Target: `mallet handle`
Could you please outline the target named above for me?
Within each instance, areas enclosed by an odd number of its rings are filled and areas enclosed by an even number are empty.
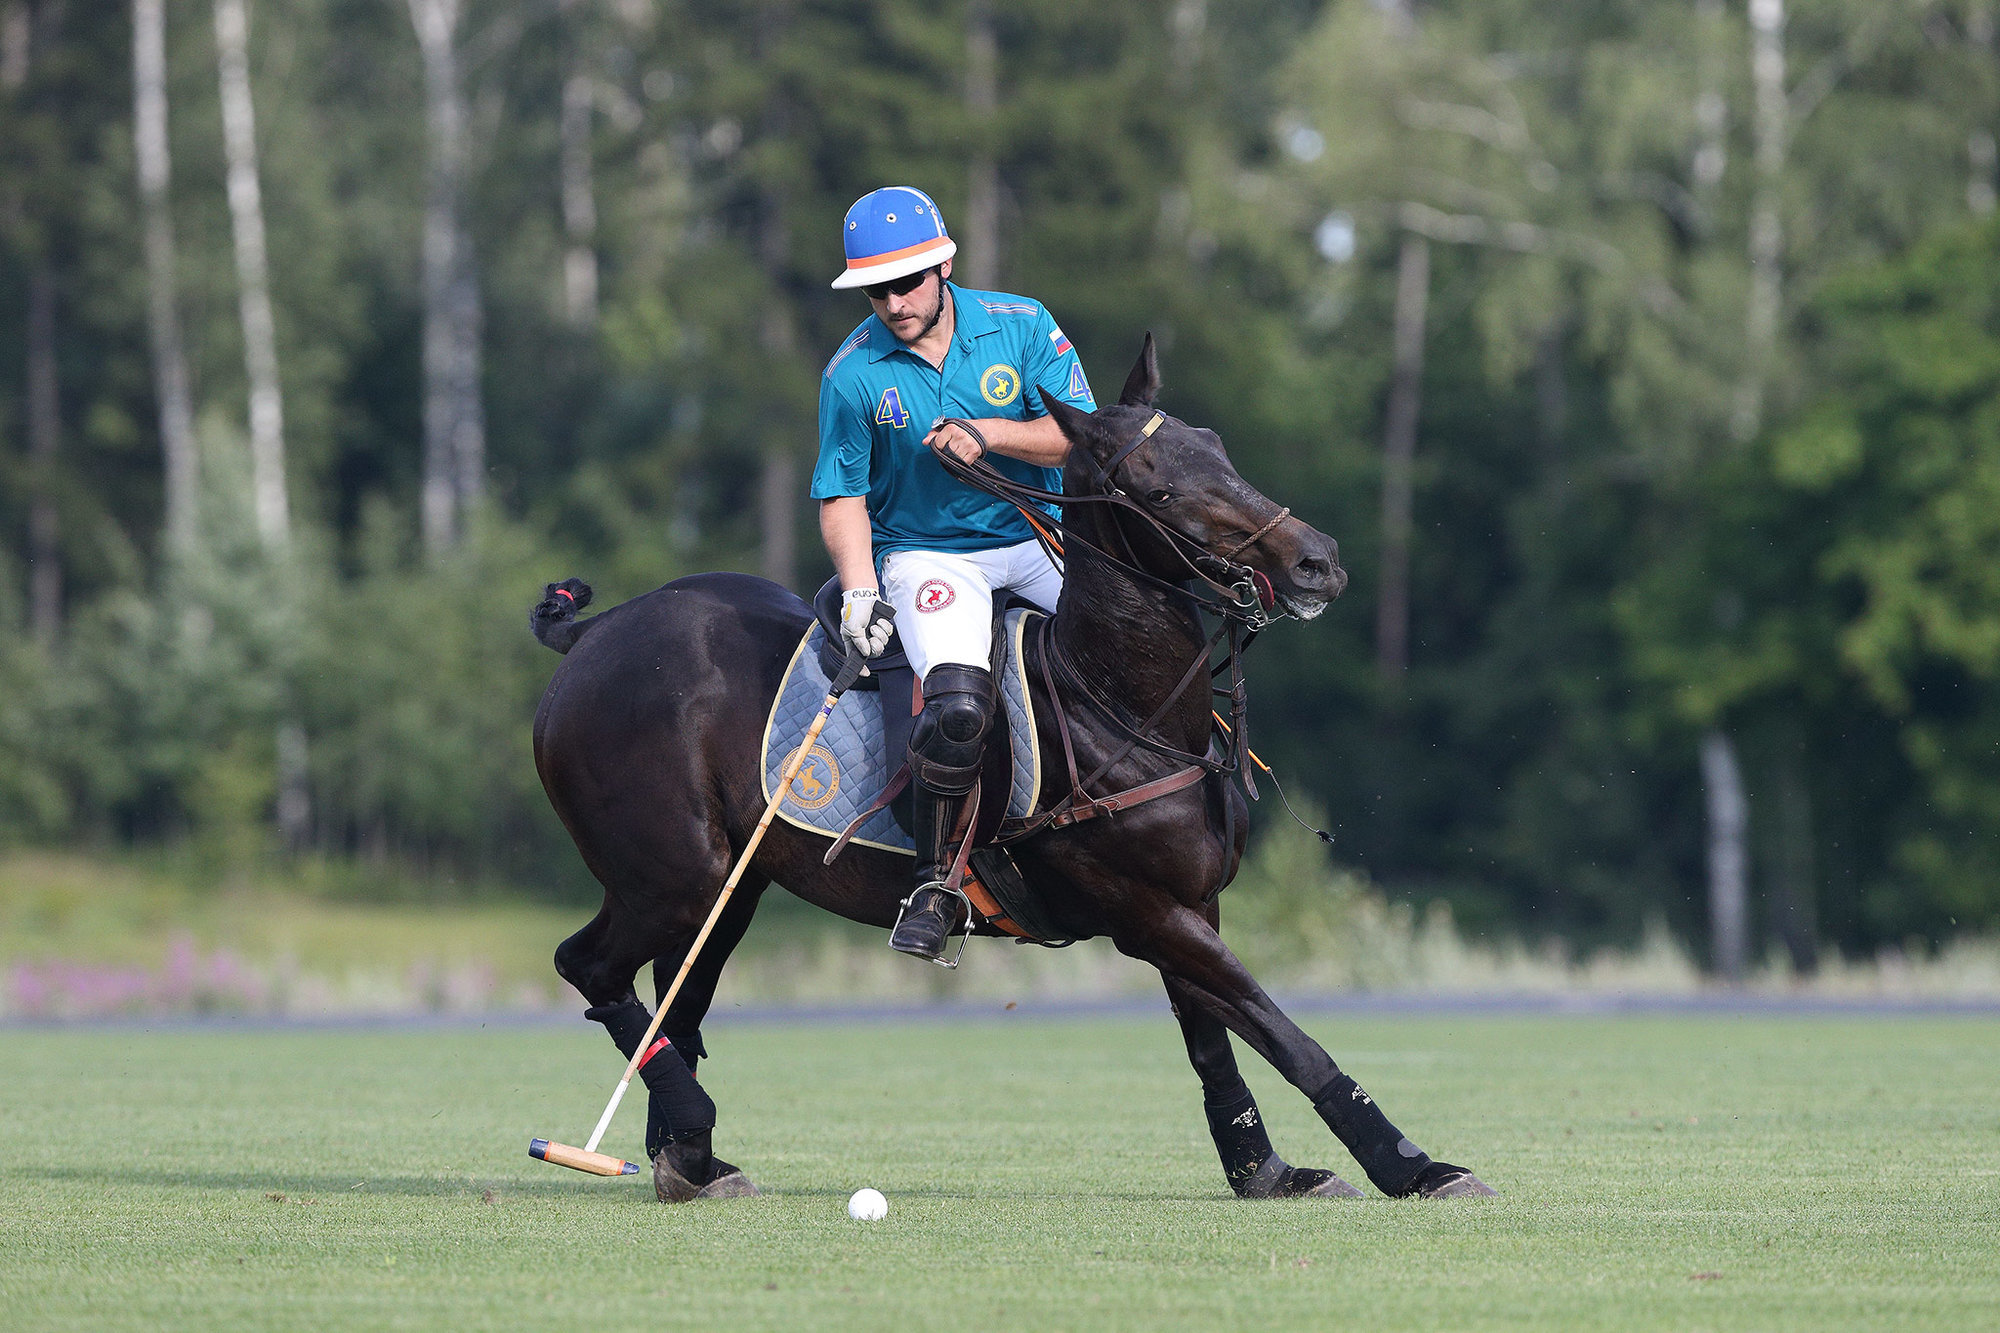
[[[858,658],[851,654],[848,669],[844,670],[787,766],[754,831],[724,885],[715,904],[689,950],[671,986],[659,1004],[652,1021],[628,1063],[621,1080],[585,1148],[586,1153],[594,1154],[625,1092],[708,937],[730,899],[787,792],[852,677]]]

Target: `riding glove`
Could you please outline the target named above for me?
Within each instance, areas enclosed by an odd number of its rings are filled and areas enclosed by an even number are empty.
[[[843,592],[841,627],[844,636],[864,658],[874,658],[884,651],[893,632],[894,608],[881,600],[876,589],[853,589]]]

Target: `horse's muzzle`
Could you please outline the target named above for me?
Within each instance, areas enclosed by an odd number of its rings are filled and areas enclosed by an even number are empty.
[[[1349,578],[1339,562],[1337,543],[1331,538],[1301,523],[1303,530],[1287,573],[1286,586],[1281,586],[1280,595],[1288,611],[1302,619],[1313,618],[1343,592]]]

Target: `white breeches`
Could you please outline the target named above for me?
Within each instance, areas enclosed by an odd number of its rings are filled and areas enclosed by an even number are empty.
[[[987,667],[990,661],[992,604],[996,593],[1011,592],[1052,613],[1060,592],[1063,576],[1036,541],[1030,540],[1016,545],[977,552],[896,551],[881,562],[881,595],[895,608],[897,632],[907,656],[920,680],[938,662]]]

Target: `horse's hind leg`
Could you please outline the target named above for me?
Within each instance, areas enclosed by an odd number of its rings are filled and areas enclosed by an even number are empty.
[[[1494,1193],[1466,1169],[1432,1160],[1393,1125],[1365,1091],[1272,1002],[1198,911],[1178,905],[1113,938],[1121,951],[1155,965],[1200,1007],[1209,1011],[1311,1099],[1315,1109],[1362,1166],[1375,1186],[1393,1197]]]
[[[1288,1166],[1275,1152],[1254,1099],[1237,1068],[1226,1027],[1188,989],[1171,977],[1163,977],[1175,1015],[1181,1027],[1189,1057],[1203,1085],[1205,1115],[1230,1188],[1242,1198],[1358,1197],[1362,1192],[1329,1170]]]

